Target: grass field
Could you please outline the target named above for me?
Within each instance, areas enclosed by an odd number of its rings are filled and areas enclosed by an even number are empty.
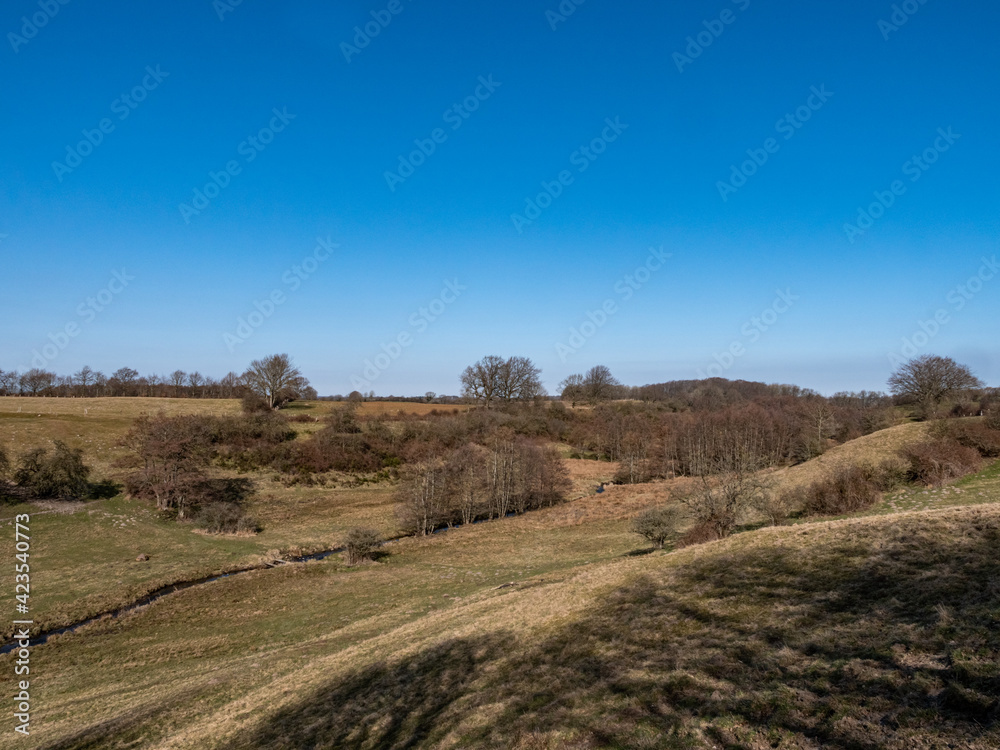
[[[18,739],[16,747],[79,748],[684,747],[938,747],[995,748],[1000,649],[1000,463],[939,491],[912,490],[892,495],[865,517],[765,529],[675,552],[655,552],[629,530],[629,519],[642,509],[665,502],[678,481],[593,490],[614,473],[614,464],[568,459],[574,487],[570,503],[521,516],[391,543],[381,561],[348,569],[340,557],[258,570],[178,592],[123,616],[57,636],[31,652],[33,714],[31,739]],[[13,559],[12,517],[19,512],[32,512],[32,616],[46,629],[119,606],[162,584],[247,566],[278,555],[333,547],[351,526],[370,525],[392,534],[396,521],[391,486],[288,488],[266,481],[254,511],[266,529],[256,537],[212,537],[158,518],[145,504],[118,497],[55,513],[50,505],[7,507],[0,514],[0,557]],[[77,419],[100,417],[77,428],[87,460],[96,460],[139,413],[199,406],[220,414],[237,407],[228,402],[104,403],[90,407],[41,399],[0,399],[0,439],[55,438]],[[820,461],[785,471],[817,478],[841,461],[871,459],[921,436],[920,425],[905,425],[832,450]],[[12,656],[0,657],[0,690],[13,691]],[[12,575],[4,573],[4,605],[13,612]],[[32,401],[34,417],[16,416],[16,402]]]

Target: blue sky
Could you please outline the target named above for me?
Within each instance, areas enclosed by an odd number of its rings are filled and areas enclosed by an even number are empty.
[[[883,388],[894,357],[926,352],[954,356],[993,385],[1000,383],[998,246],[1000,149],[997,142],[1000,6],[969,0],[893,3],[718,0],[680,3],[530,2],[455,6],[426,0],[287,4],[199,0],[149,3],[14,0],[0,11],[0,58],[8,113],[0,125],[0,252],[4,271],[0,311],[0,369],[42,365],[59,373],[130,366],[145,374],[184,369],[220,376],[270,352],[289,352],[321,393],[457,393],[460,370],[485,354],[532,356],[551,392],[565,375],[602,363],[631,385],[711,375],[797,384],[823,391]]]

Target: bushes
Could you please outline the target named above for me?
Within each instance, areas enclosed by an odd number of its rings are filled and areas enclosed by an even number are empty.
[[[374,560],[383,542],[381,535],[376,530],[361,528],[354,528],[348,532],[344,545],[347,563],[353,565],[366,561]]]
[[[678,548],[715,541],[721,538],[713,524],[706,522],[698,523],[680,538],[677,543]]]
[[[641,514],[633,520],[632,531],[644,537],[655,545],[657,549],[662,549],[666,541],[676,535],[678,525],[682,517],[681,509],[675,505],[649,509]]]
[[[841,469],[828,479],[815,483],[804,492],[803,505],[806,512],[811,515],[838,515],[867,509],[880,500],[880,494],[869,470],[855,466]]]
[[[227,533],[232,534],[236,533],[253,534],[259,531],[260,527],[252,517],[248,516],[240,505],[234,502],[211,502],[202,507],[195,518],[195,524],[209,533],[216,534]]]
[[[83,462],[81,449],[71,449],[60,441],[55,441],[53,454],[42,448],[33,449],[21,457],[14,473],[14,480],[29,496],[37,498],[82,499],[89,495],[90,485],[88,481],[90,470]]]
[[[963,445],[953,439],[946,438],[929,441],[904,449],[903,455],[909,463],[909,473],[911,480],[928,485],[940,485],[951,479],[958,478],[978,470],[982,462],[980,454],[976,449]]]
[[[995,404],[985,416],[984,422],[987,427],[993,430],[1000,430],[1000,404]]]
[[[499,517],[560,503],[569,486],[566,470],[555,450],[543,448],[503,427],[487,439],[485,446],[468,443],[439,458],[435,458],[405,469],[397,497],[400,507],[400,520],[404,530],[411,533],[428,534],[437,528]]]
[[[993,458],[1000,457],[1000,429],[990,427],[988,421],[948,420],[935,425],[932,433],[935,437],[952,440],[963,446],[974,449],[984,458]]]

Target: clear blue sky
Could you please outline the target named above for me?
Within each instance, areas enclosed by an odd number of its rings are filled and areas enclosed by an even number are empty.
[[[558,1],[454,4],[423,0],[272,3],[199,0],[153,3],[12,0],[0,12],[4,107],[0,169],[0,254],[3,264],[0,369],[43,365],[60,373],[131,366],[144,374],[182,369],[220,376],[262,355],[288,351],[322,394],[347,393],[371,360],[367,381],[377,394],[457,393],[460,370],[485,354],[531,356],[551,392],[564,376],[603,363],[628,384],[698,377],[698,373],[798,384],[823,391],[884,387],[894,353],[916,335],[913,352],[952,355],[995,386],[1000,380],[1000,274],[982,263],[1000,253],[1000,147],[997,140],[1000,6],[980,0],[911,0],[893,23],[893,4],[858,0],[816,3],[713,0],[679,3],[587,1],[560,19]],[[846,229],[879,192],[888,204],[862,233]],[[668,257],[643,270],[653,247]],[[354,38],[366,23],[378,36]]]

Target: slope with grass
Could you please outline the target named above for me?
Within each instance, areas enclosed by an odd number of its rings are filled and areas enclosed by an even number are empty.
[[[609,464],[570,462],[581,495],[565,505],[392,544],[379,562],[347,568],[339,557],[242,574],[179,592],[114,620],[101,620],[33,650],[33,734],[18,746],[56,748],[689,747],[996,747],[1000,644],[999,463],[958,483],[921,513],[891,497],[869,517],[759,530],[672,553],[652,552],[629,530],[629,519],[645,507],[662,503],[684,480],[593,491]],[[52,624],[128,600],[151,586],[264,558],[273,550],[333,546],[352,525],[395,529],[393,498],[388,487],[267,487],[254,512],[266,521],[259,537],[208,537],[156,517],[145,505],[119,498],[33,518],[33,614]],[[868,460],[923,435],[911,427],[839,449],[843,460]],[[13,689],[12,656],[0,657],[0,691]],[[830,458],[821,466],[786,470],[820,476]],[[9,528],[0,542],[0,554],[11,556]],[[133,560],[138,550],[153,555],[147,564]]]

